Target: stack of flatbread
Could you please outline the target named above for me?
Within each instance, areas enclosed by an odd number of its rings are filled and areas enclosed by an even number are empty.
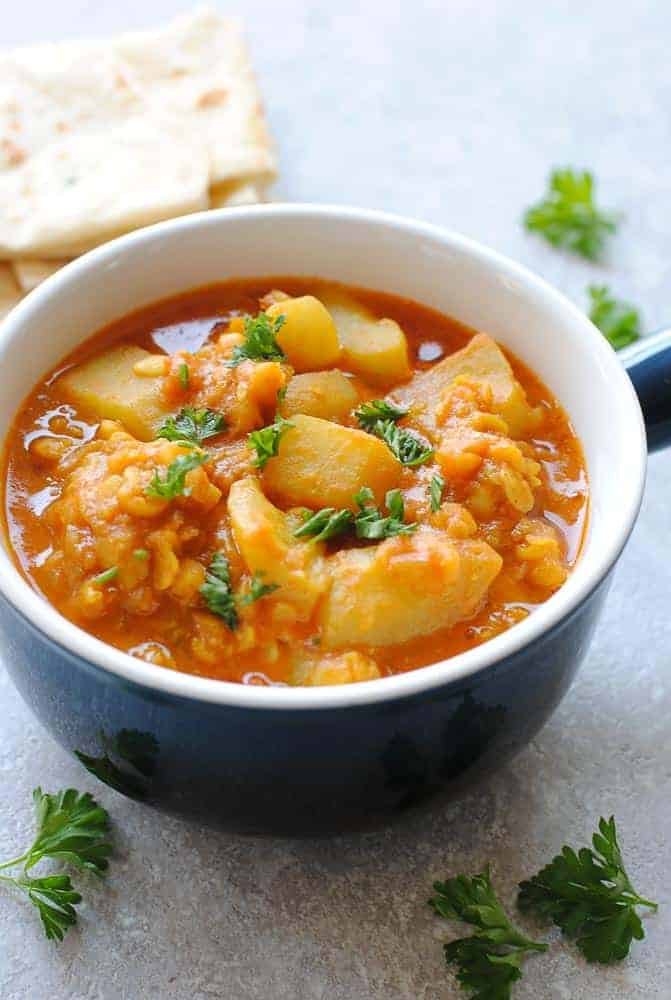
[[[123,35],[112,40],[41,45],[0,54],[0,318],[27,292],[68,260],[116,236],[157,221],[200,210],[259,201],[275,175],[276,164],[248,55],[238,24],[209,9],[199,9],[157,30]]]

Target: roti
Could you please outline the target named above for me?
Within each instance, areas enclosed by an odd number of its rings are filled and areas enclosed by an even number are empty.
[[[112,40],[41,45],[0,55],[0,259],[58,260],[82,253],[111,237],[157,221],[212,206],[211,190],[218,206],[252,199],[274,178],[276,166],[254,78],[238,23],[202,8],[156,30],[124,35]]]

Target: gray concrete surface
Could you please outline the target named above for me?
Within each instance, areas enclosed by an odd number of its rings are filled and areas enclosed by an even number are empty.
[[[642,890],[666,904],[646,925],[647,937],[627,962],[613,969],[589,968],[553,935],[549,957],[531,962],[514,996],[524,1000],[671,999],[671,803],[671,648],[669,547],[671,454],[652,460],[643,514],[623,560],[589,658],[568,697],[532,746],[504,771],[458,803],[384,834],[322,842],[260,842],[217,835],[153,813],[94,783],[38,726],[0,672],[0,829],[3,854],[22,844],[31,825],[30,790],[38,783],[51,790],[69,783],[96,792],[115,818],[118,853],[107,887],[90,889],[79,928],[59,947],[45,941],[30,907],[0,894],[0,998],[14,1000],[438,1000],[460,995],[442,965],[441,942],[447,934],[424,905],[433,879],[492,862],[497,882],[509,902],[517,880],[543,863],[564,841],[584,842],[600,813],[616,813],[631,870]],[[648,0],[635,3],[435,0],[353,2],[247,0],[220,6],[244,16],[281,156],[282,179],[275,196],[296,200],[347,202],[398,211],[453,227],[520,259],[583,303],[586,284],[603,280],[642,306],[649,329],[671,322],[670,17],[666,4]],[[627,214],[606,266],[595,267],[555,252],[522,233],[519,214],[541,191],[549,167],[563,163],[592,167],[599,178],[601,201]],[[4,11],[2,44],[113,31],[152,24],[185,6],[173,0],[118,1],[113,4],[36,0]]]

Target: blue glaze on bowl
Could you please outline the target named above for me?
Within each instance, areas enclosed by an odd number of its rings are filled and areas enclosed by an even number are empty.
[[[4,660],[22,697],[55,739],[103,781],[122,792],[170,812],[230,831],[284,835],[321,834],[383,825],[418,804],[457,790],[464,780],[491,771],[520,750],[542,726],[566,692],[586,652],[607,587],[603,582],[573,613],[531,645],[468,678],[401,699],[323,710],[266,710],[214,704],[167,694],[127,681],[81,659],[43,635],[5,600],[0,598],[0,639]]]

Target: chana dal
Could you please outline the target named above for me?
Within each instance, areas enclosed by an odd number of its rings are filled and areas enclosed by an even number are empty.
[[[276,278],[229,282],[193,291],[133,313],[94,336],[43,379],[24,403],[9,436],[5,459],[5,526],[16,562],[28,580],[62,615],[105,642],[160,667],[231,681],[254,684],[327,685],[369,680],[421,667],[478,645],[522,621],[562,586],[579,554],[589,503],[582,449],[560,404],[534,374],[490,338],[411,301],[320,281]]]

